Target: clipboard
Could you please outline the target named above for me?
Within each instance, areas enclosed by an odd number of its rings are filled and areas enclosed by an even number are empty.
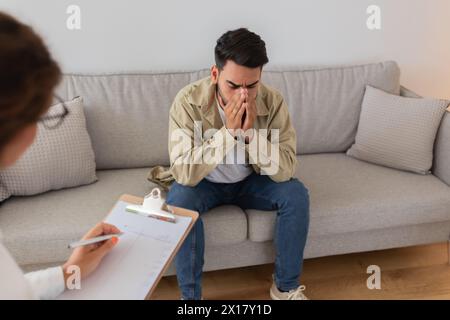
[[[58,298],[63,300],[68,299],[149,299],[164,274],[189,233],[199,217],[197,212],[173,206],[164,205],[163,209],[172,213],[177,217],[179,225],[176,235],[172,234],[166,238],[153,239],[150,234],[154,232],[155,236],[163,236],[164,228],[177,228],[176,223],[163,221],[152,218],[135,215],[126,212],[125,207],[129,204],[142,204],[144,199],[132,195],[124,194],[119,199],[104,220],[109,223],[108,219],[118,219],[121,214],[127,215],[119,218],[130,222],[130,226],[123,226],[130,229],[120,230],[126,233],[121,238],[116,247],[121,245],[122,238],[128,233],[130,237],[126,242],[126,246],[115,252],[115,248],[106,256],[95,271],[85,279],[81,279],[81,289],[67,290]],[[151,256],[151,252],[145,252],[147,242],[149,250],[156,244],[162,244],[161,247],[171,248],[163,252],[155,250],[154,254],[161,254],[160,260],[155,256],[151,257],[155,260],[155,270],[151,269],[151,275],[146,279],[145,265],[139,265],[139,261],[132,261],[134,256],[136,260],[145,259],[145,255]],[[126,291],[127,287],[139,288],[139,292],[128,297]],[[116,281],[119,292],[110,292]],[[128,276],[134,279],[129,281],[143,281],[140,283],[127,283]],[[141,231],[131,229],[137,227],[138,223]],[[150,226],[155,226],[155,230],[147,230]],[[132,273],[135,269],[143,275]],[[134,219],[148,219],[146,220],[132,220]],[[108,285],[102,286],[105,282]],[[149,282],[149,277],[153,280]],[[128,284],[128,287],[122,284]],[[149,261],[141,261],[147,263]]]

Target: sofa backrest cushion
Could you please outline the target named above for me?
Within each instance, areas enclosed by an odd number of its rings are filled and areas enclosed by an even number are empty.
[[[153,74],[80,75],[65,75],[62,83],[57,91],[63,98],[77,96],[82,96],[84,100],[88,131],[90,135],[96,157],[97,169],[128,168],[148,167],[159,164],[165,165],[169,164],[168,145],[168,118],[169,110],[175,96],[185,85],[208,75],[207,69],[202,71]]]
[[[56,92],[67,100],[77,96],[82,96],[84,100],[88,131],[91,137],[98,169],[146,167],[157,165],[169,165],[168,146],[168,116],[170,107],[177,92],[186,85],[208,75],[210,70],[205,69],[191,72],[87,75],[77,74],[67,74]],[[344,152],[354,141],[365,86],[370,85],[391,93],[398,94],[400,89],[399,80],[399,69],[396,62],[386,62],[364,65],[279,71],[266,69],[263,73],[263,82],[277,89],[284,95],[290,110],[292,122],[297,132],[297,154],[332,152]]]
[[[297,132],[297,154],[306,154],[336,152],[344,152],[354,143],[366,84],[393,94],[400,94],[400,70],[395,62],[389,61],[380,63],[361,65],[310,69],[301,71],[282,71],[265,72],[263,81],[270,86],[277,88],[284,96],[289,108],[292,122]]]

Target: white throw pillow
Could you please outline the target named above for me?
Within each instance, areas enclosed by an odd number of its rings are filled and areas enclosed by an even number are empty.
[[[429,174],[432,165],[434,141],[443,116],[449,102],[445,100],[404,97],[390,94],[370,86],[366,86],[355,142],[347,152],[349,156],[365,161],[393,168],[410,171],[422,174]]]
[[[86,122],[83,107],[83,101],[80,96],[64,104],[69,108],[69,113],[59,127],[52,129],[47,129],[39,122],[37,136],[35,141],[17,162],[13,166],[0,171],[0,202],[12,196],[27,196],[42,193],[47,191],[89,184],[97,181],[95,157],[90,138],[86,128]],[[47,114],[51,115],[62,109],[62,104],[56,104],[50,108]]]

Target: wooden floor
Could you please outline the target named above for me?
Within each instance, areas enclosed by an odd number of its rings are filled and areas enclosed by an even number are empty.
[[[450,272],[448,243],[430,245],[327,257],[305,260],[301,282],[306,285],[306,294],[312,299],[450,299]],[[273,270],[273,264],[267,265],[208,272],[204,273],[203,280],[203,295],[205,300],[226,299],[235,300],[270,299],[269,290],[272,282],[271,277]],[[162,279],[151,299],[179,299],[179,292],[175,275]],[[369,265],[378,265],[381,269],[381,290],[369,290],[366,285],[367,279],[370,275],[366,272]]]

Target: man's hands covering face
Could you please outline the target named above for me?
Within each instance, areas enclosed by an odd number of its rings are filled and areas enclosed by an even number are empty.
[[[224,108],[227,129],[235,136],[237,129],[242,129],[244,132],[249,129],[253,128],[253,125],[256,118],[256,101],[254,98],[249,101],[248,89],[242,88],[235,93],[227,104]],[[244,119],[243,118],[244,112],[246,115]]]

